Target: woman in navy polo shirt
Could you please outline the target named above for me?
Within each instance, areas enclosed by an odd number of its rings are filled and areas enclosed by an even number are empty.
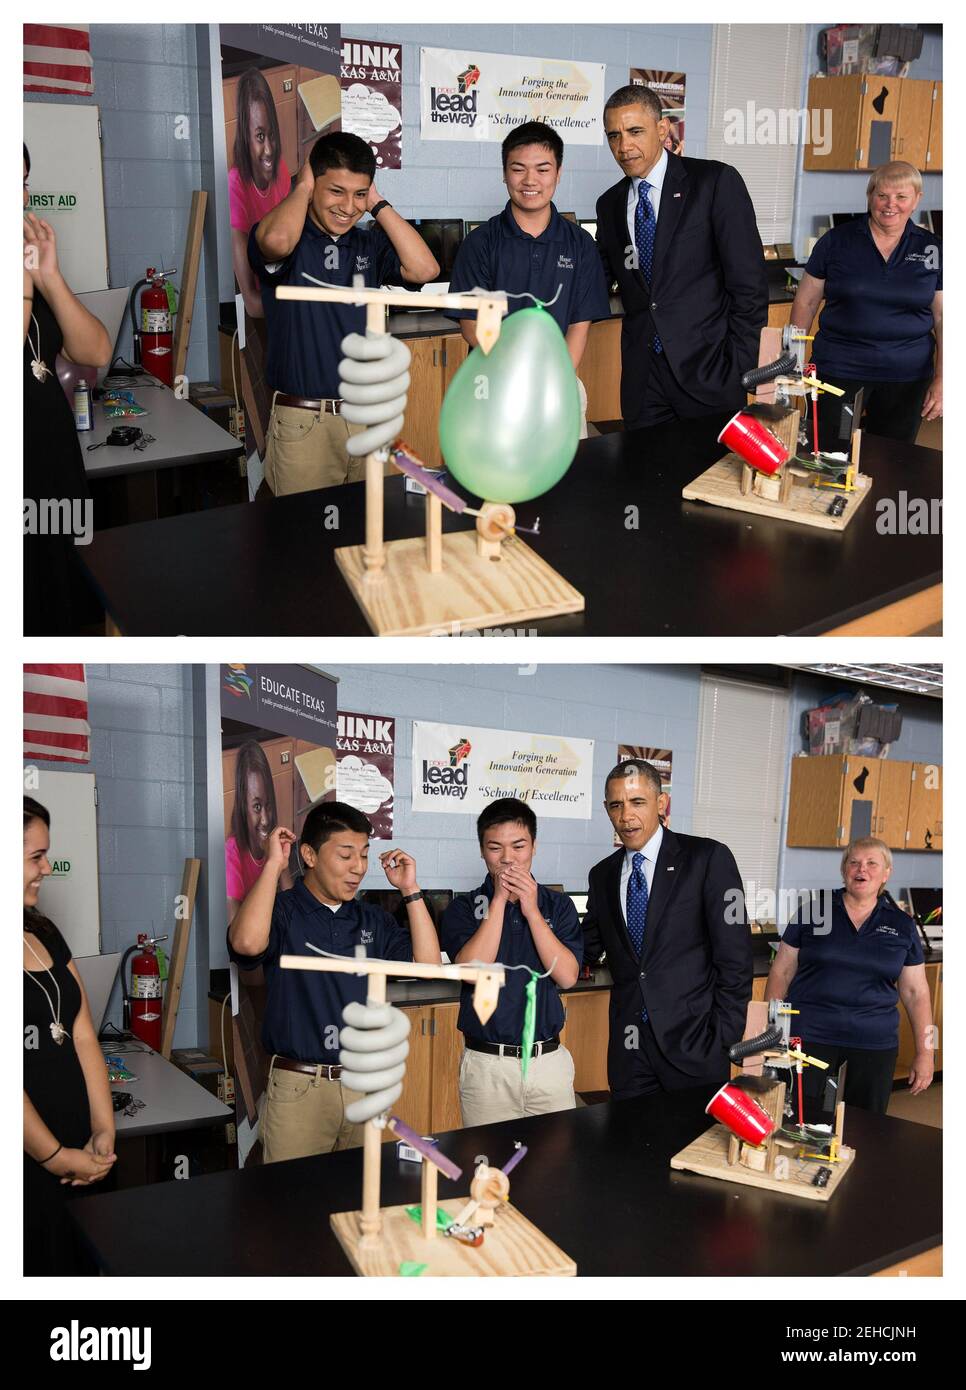
[[[908,1077],[912,1095],[922,1093],[932,1082],[934,1063],[931,1005],[925,976],[924,957],[913,920],[896,906],[884,889],[892,868],[892,854],[883,841],[868,837],[851,842],[842,859],[843,889],[831,893],[831,910],[811,924],[793,920],[786,928],[767,981],[765,999],[787,999],[799,1012],[792,1031],[803,1038],[803,1051],[828,1062],[832,1071],[848,1061],[846,1101],[866,1109],[885,1114],[889,1100],[898,1048],[898,1000],[906,1007],[918,1048]],[[827,1073],[818,1068],[806,1068],[805,1089],[813,1094],[821,1093]]]
[[[867,187],[869,215],[833,228],[818,240],[807,265],[791,311],[791,323],[808,331],[824,296],[825,303],[812,353],[819,380],[841,387],[849,401],[864,387],[864,428],[874,435],[914,443],[921,422],[942,417],[942,278],[940,238],[911,221],[922,195],[922,179],[915,166],[897,160],[873,171]],[[839,429],[842,398],[819,393],[820,446],[824,450],[843,449]]]

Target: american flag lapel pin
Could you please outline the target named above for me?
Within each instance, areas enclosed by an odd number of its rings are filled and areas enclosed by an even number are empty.
[[[673,194],[673,198],[679,198],[682,196],[680,192],[676,192]]]

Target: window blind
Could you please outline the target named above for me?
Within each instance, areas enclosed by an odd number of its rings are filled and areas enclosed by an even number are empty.
[[[701,676],[696,780],[693,823],[695,833],[721,841],[733,851],[748,898],[749,917],[774,919],[775,908],[757,896],[763,891],[770,894],[776,891],[782,804],[788,748],[788,692],[716,677]]]
[[[716,25],[714,30],[709,120],[708,157],[734,166],[744,179],[755,208],[760,236],[765,245],[791,241],[796,173],[803,135],[802,103],[806,25]]]

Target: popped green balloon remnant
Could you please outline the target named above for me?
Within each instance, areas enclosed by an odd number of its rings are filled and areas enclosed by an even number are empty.
[[[503,320],[499,339],[488,356],[478,347],[472,350],[454,377],[443,401],[439,426],[440,443],[446,467],[462,486],[487,501],[516,503],[538,497],[553,487],[569,468],[579,443],[581,416],[577,379],[562,332],[548,311],[537,307],[517,311]]]

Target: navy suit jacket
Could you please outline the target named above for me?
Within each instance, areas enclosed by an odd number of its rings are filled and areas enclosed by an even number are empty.
[[[628,176],[606,191],[597,202],[597,241],[609,285],[616,279],[623,302],[621,403],[624,422],[631,428],[642,413],[650,334],[657,330],[668,363],[679,385],[696,398],[694,416],[740,407],[747,398],[740,385],[741,374],[758,364],[759,330],[767,324],[768,294],[764,258],[753,206],[741,176],[729,164],[669,155],[655,234],[652,285],[648,285],[641,271],[628,264],[631,248],[627,222]]]
[[[665,1090],[722,1082],[728,1075],[727,1048],[743,1037],[747,1005],[752,993],[753,962],[741,879],[731,850],[714,840],[675,833],[665,827],[649,896],[642,956],[638,961],[629,937],[620,904],[620,880],[625,851],[622,847],[590,869],[587,913],[583,922],[586,962],[596,961],[605,949],[612,979],[608,1073],[611,1090],[627,1090],[633,1075],[633,1048],[627,1049],[625,1028],[649,1026],[660,1056],[659,1079]],[[649,1025],[641,1025],[642,1007],[647,1009]]]

